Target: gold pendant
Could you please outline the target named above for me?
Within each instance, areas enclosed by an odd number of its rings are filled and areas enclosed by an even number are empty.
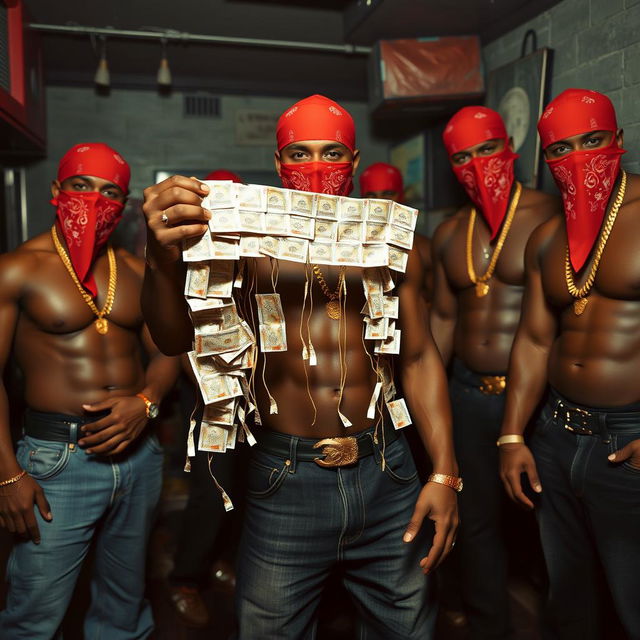
[[[326,311],[328,316],[332,319],[336,320],[340,319],[342,314],[340,304],[338,300],[331,300],[326,303]]]
[[[480,298],[486,296],[488,293],[490,288],[488,284],[484,282],[476,282],[475,289],[476,287],[476,296]]]
[[[108,322],[106,318],[99,318],[97,319],[96,319],[94,324],[95,324],[96,329],[99,333],[103,335],[107,333],[108,331]]]
[[[588,303],[588,298],[581,298],[574,301],[573,307],[575,315],[579,316],[583,313]]]

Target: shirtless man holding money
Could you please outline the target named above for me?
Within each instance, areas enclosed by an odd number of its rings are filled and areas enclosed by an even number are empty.
[[[326,578],[339,567],[346,587],[357,602],[372,638],[432,638],[435,611],[429,574],[452,548],[457,522],[455,486],[459,486],[451,436],[445,374],[437,350],[419,318],[419,292],[405,283],[400,286],[400,315],[405,317],[403,348],[410,364],[402,372],[415,420],[438,476],[421,488],[403,436],[393,429],[375,431],[366,415],[376,377],[362,342],[362,268],[315,267],[297,254],[296,237],[265,247],[282,261],[262,259],[243,277],[257,280],[257,293],[278,290],[284,303],[274,323],[263,305],[261,326],[286,327],[286,333],[274,330],[274,345],[288,348],[284,353],[266,353],[265,385],[257,385],[263,425],[248,470],[248,501],[244,535],[239,558],[237,604],[240,639],[312,638],[315,626],[315,614]],[[146,190],[144,209],[148,224],[148,260],[142,304],[153,335],[167,354],[190,350],[195,333],[183,295],[185,270],[181,257],[183,239],[202,237],[212,214],[201,207],[209,188],[195,179],[175,176]],[[276,167],[284,186],[314,193],[348,194],[358,161],[353,120],[342,106],[321,96],[311,96],[288,109],[278,121]],[[306,346],[300,320],[310,281],[315,303],[305,322],[305,335],[312,337],[317,366],[307,366],[300,356]],[[349,264],[355,250],[336,239],[336,264]],[[342,308],[335,304],[343,277],[348,291]],[[340,465],[345,446],[356,456],[349,465]],[[321,449],[313,446],[327,437],[334,443]],[[340,415],[349,417],[353,424],[346,429]],[[351,224],[340,230],[327,225],[333,232],[346,234]],[[407,417],[393,416],[399,426]],[[278,413],[268,414],[275,401]],[[340,328],[345,333],[338,349]]]

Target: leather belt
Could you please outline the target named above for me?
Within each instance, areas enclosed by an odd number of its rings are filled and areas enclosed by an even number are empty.
[[[71,415],[36,411],[29,409],[25,412],[23,430],[25,435],[35,438],[44,440],[61,442],[76,443],[84,435],[79,429],[84,425],[96,421],[109,414],[109,411],[97,412],[89,416],[75,416]]]

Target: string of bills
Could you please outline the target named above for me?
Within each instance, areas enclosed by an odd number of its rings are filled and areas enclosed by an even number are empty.
[[[220,454],[235,447],[237,441],[256,442],[246,422],[251,413],[257,426],[262,423],[250,382],[257,363],[257,340],[251,327],[238,311],[233,290],[242,288],[244,260],[266,257],[306,264],[361,267],[366,302],[362,310],[365,340],[373,341],[376,356],[400,353],[401,331],[397,326],[400,298],[391,294],[395,286],[391,272],[405,272],[412,245],[418,213],[416,209],[387,200],[344,197],[226,181],[204,181],[210,189],[201,206],[212,211],[208,232],[201,237],[184,241],[183,259],[188,265],[184,291],[194,328],[194,348],[188,356],[205,405],[197,449]],[[279,293],[255,294],[259,327],[259,346],[262,353],[287,351],[285,318]],[[385,402],[395,428],[407,426],[411,421],[404,399],[395,399],[392,373],[378,358],[376,368],[378,378],[367,416],[374,419],[378,399]],[[310,341],[304,348],[303,357],[312,366],[316,364],[313,347]],[[192,419],[188,442],[188,457],[195,456],[194,426]],[[277,402],[272,398],[270,412],[277,413]],[[352,423],[338,410],[345,427]]]

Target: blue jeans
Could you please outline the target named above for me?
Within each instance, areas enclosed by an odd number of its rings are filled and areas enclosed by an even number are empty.
[[[350,467],[321,468],[312,461],[296,461],[297,443],[315,441],[283,436],[290,441],[290,454],[287,460],[254,448],[248,471],[247,507],[239,558],[236,598],[240,640],[314,639],[316,626],[315,615],[325,581],[332,571],[339,570],[345,585],[357,605],[365,626],[361,638],[378,638],[382,640],[432,639],[435,616],[432,581],[423,575],[418,561],[427,554],[434,533],[431,521],[425,520],[421,532],[411,544],[402,543],[402,536],[421,488],[409,449],[403,436],[385,448],[386,469],[382,471],[379,449]]]
[[[146,545],[161,489],[163,454],[156,437],[142,435],[140,441],[115,458],[103,458],[87,454],[75,444],[43,440],[25,436],[18,442],[17,461],[42,486],[54,517],[51,522],[43,521],[36,507],[35,512],[41,535],[41,543],[18,541],[11,553],[7,567],[8,592],[5,611],[0,612],[0,637],[4,640],[49,640],[61,636],[58,630],[70,601],[83,561],[94,538],[96,546],[94,575],[91,584],[91,605],[84,624],[84,633],[87,640],[129,640],[147,638],[153,629],[152,609],[144,598]]]
[[[598,589],[598,562],[602,564],[618,614],[630,639],[640,640],[640,471],[626,462],[616,464],[608,461],[607,456],[631,441],[640,438],[640,412],[636,425],[630,424],[621,429],[609,427],[608,439],[598,435],[579,435],[564,428],[565,412],[557,409],[558,396],[552,397],[542,413],[531,442],[543,490],[537,498],[537,514],[545,558],[549,574],[550,588],[547,615],[555,638],[563,640],[598,640],[602,638],[600,596]],[[601,410],[601,416],[615,417],[616,411]]]

